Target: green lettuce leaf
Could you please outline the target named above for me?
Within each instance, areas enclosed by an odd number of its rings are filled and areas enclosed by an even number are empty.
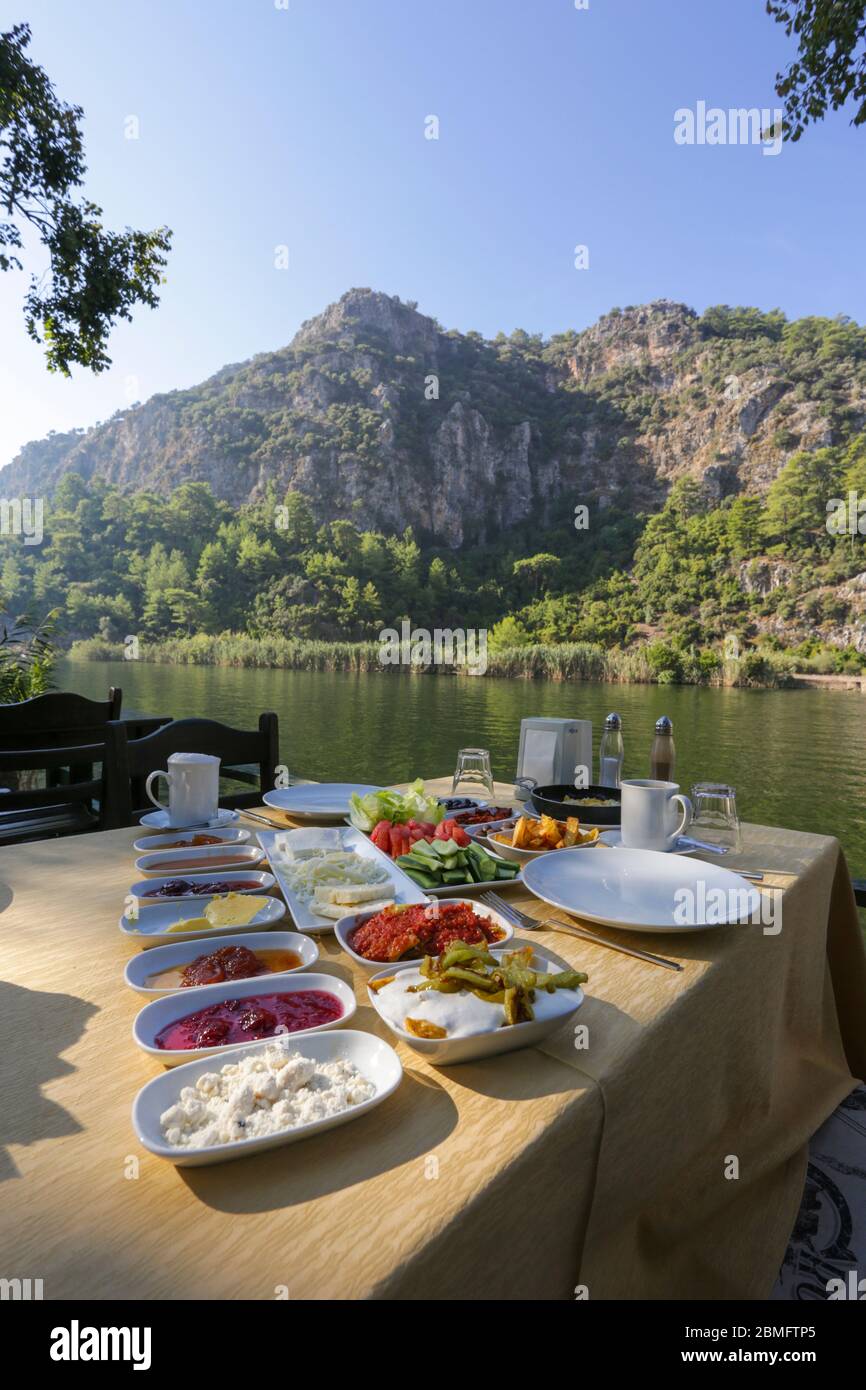
[[[369,833],[379,821],[384,819],[394,823],[404,823],[412,819],[437,824],[441,821],[445,813],[436,796],[425,792],[423,779],[417,778],[405,793],[387,789],[361,797],[356,793],[350,797],[350,821],[359,830]]]

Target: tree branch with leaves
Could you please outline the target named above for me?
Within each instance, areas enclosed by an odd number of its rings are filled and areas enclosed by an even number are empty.
[[[838,110],[851,99],[856,103],[851,124],[858,126],[866,122],[866,0],[766,0],[767,13],[784,26],[786,34],[797,39],[798,55],[785,72],[776,76],[776,92],[785,102],[784,138],[794,142],[800,139],[806,126],[823,118],[829,109]]]
[[[88,200],[75,201],[75,190],[82,186],[86,170],[81,127],[83,108],[62,103],[45,71],[26,55],[32,30],[22,23],[0,35],[0,271],[22,270],[23,227],[33,228],[50,258],[43,276],[32,276],[24,307],[25,326],[32,339],[45,345],[48,368],[68,376],[74,364],[100,373],[112,364],[106,350],[108,335],[117,319],[130,320],[136,303],[156,308],[171,238],[170,229],[113,232],[103,227],[101,207]]]

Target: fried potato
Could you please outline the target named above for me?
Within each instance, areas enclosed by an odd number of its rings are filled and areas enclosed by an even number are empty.
[[[428,1039],[441,1039],[447,1037],[447,1029],[426,1020],[406,1017],[404,1021],[405,1030],[417,1037]]]
[[[538,821],[526,816],[520,817],[514,827],[510,842],[514,848],[535,851],[544,851],[594,843],[600,834],[598,828],[581,831],[579,817],[569,817],[564,823],[546,815],[542,815]]]
[[[514,848],[527,848],[531,832],[529,827],[534,827],[535,823],[525,816],[520,816],[513,830],[511,843]]]

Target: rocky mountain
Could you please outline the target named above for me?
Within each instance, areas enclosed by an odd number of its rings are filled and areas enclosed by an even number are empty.
[[[288,347],[224,369],[196,388],[157,395],[84,432],[57,434],[27,445],[0,474],[0,495],[50,495],[64,473],[104,479],[126,489],[167,493],[184,480],[207,480],[217,496],[235,505],[261,497],[269,484],[305,493],[319,521],[344,517],[388,535],[411,526],[422,542],[453,548],[494,541],[519,523],[553,524],[580,503],[645,511],[660,510],[672,484],[684,475],[699,479],[709,506],[740,492],[763,494],[793,453],[840,443],[866,424],[866,334],[847,320],[786,322],[780,313],[719,309],[700,317],[686,306],[665,300],[610,313],[584,332],[565,332],[547,340],[521,332],[487,341],[477,334],[447,331],[412,304],[368,289],[353,289],[300,329]]]

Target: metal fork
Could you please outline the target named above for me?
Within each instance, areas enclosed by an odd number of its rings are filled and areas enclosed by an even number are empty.
[[[546,927],[574,935],[593,943],[661,967],[676,971],[684,969],[681,964],[658,955],[610,941],[574,924],[551,918],[540,920],[529,916],[490,890],[481,894],[480,899],[510,920],[513,925],[529,931],[535,931]]]

